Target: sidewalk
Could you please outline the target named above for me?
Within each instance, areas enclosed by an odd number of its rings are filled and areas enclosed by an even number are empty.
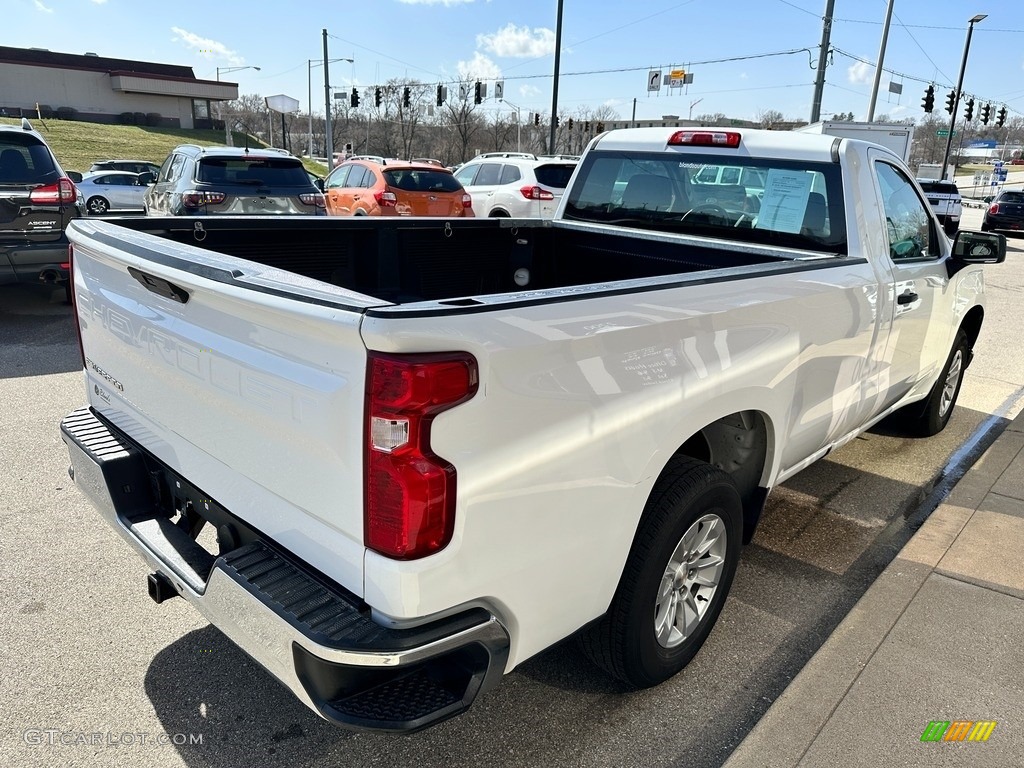
[[[1024,416],[1015,419],[900,552],[726,762],[724,768],[812,768],[980,766],[987,768],[1024,768]],[[997,721],[986,742],[922,741],[922,735],[932,721]]]

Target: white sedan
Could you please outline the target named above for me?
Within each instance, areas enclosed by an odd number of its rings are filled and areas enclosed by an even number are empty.
[[[144,211],[143,197],[147,189],[147,182],[152,181],[152,174],[141,174],[117,171],[107,171],[87,174],[76,185],[85,203],[86,210],[92,215],[102,215],[112,211]]]

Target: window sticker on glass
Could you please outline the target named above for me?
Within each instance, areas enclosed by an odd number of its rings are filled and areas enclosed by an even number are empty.
[[[756,228],[791,233],[799,233],[805,217],[812,181],[812,174],[802,171],[793,171],[773,168],[768,171],[760,210],[756,224]]]

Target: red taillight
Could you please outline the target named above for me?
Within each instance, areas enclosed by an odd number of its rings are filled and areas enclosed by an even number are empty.
[[[462,206],[464,209],[468,209],[472,207],[472,197],[467,193],[462,196]]]
[[[365,546],[381,554],[396,559],[414,559],[437,552],[448,544],[453,533],[456,495],[456,470],[450,463],[433,453],[430,446],[430,426],[435,415],[472,398],[478,387],[478,371],[475,359],[466,353],[395,356],[370,352],[368,363],[364,531]]]
[[[988,212],[992,214],[998,214],[999,210],[999,205],[1000,204],[994,203],[989,207]]]
[[[321,208],[325,208],[326,206],[324,195],[320,193],[301,193],[299,196],[301,202],[307,205],[312,205]]]
[[[374,194],[374,198],[381,207],[394,207],[397,202],[397,197],[393,192],[385,191],[379,191]]]
[[[198,208],[210,204],[219,204],[224,202],[226,198],[226,194],[222,192],[193,190],[189,190],[182,193],[182,203],[185,208]]]
[[[70,179],[63,177],[51,185],[37,187],[30,192],[30,202],[34,204],[57,204],[74,203],[77,197],[77,190],[74,184]]]
[[[537,186],[528,186],[521,187],[520,192],[527,200],[554,200],[554,194]]]
[[[681,130],[674,133],[668,141],[668,145],[711,146],[719,147],[736,148],[740,146],[741,135],[737,132]]]
[[[81,323],[77,309],[77,303],[74,282],[74,270],[73,245],[69,243],[68,250],[68,260],[67,265],[70,284],[69,296],[70,295],[81,362],[83,369],[86,368],[84,349],[84,345],[81,332]]]

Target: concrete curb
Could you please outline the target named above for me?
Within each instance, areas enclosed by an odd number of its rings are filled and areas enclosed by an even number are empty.
[[[998,494],[1002,477],[1023,469],[1024,465],[1024,422],[1024,412],[1013,421],[898,554],[724,764],[723,768],[795,768],[803,759],[928,578],[934,574],[950,575],[949,569],[938,567],[991,492]],[[954,576],[961,581],[974,581],[959,568]],[[1014,588],[1001,588],[1004,593],[1014,594]],[[1004,482],[1016,482],[1017,478],[1007,478]],[[885,734],[874,733],[874,740]]]

